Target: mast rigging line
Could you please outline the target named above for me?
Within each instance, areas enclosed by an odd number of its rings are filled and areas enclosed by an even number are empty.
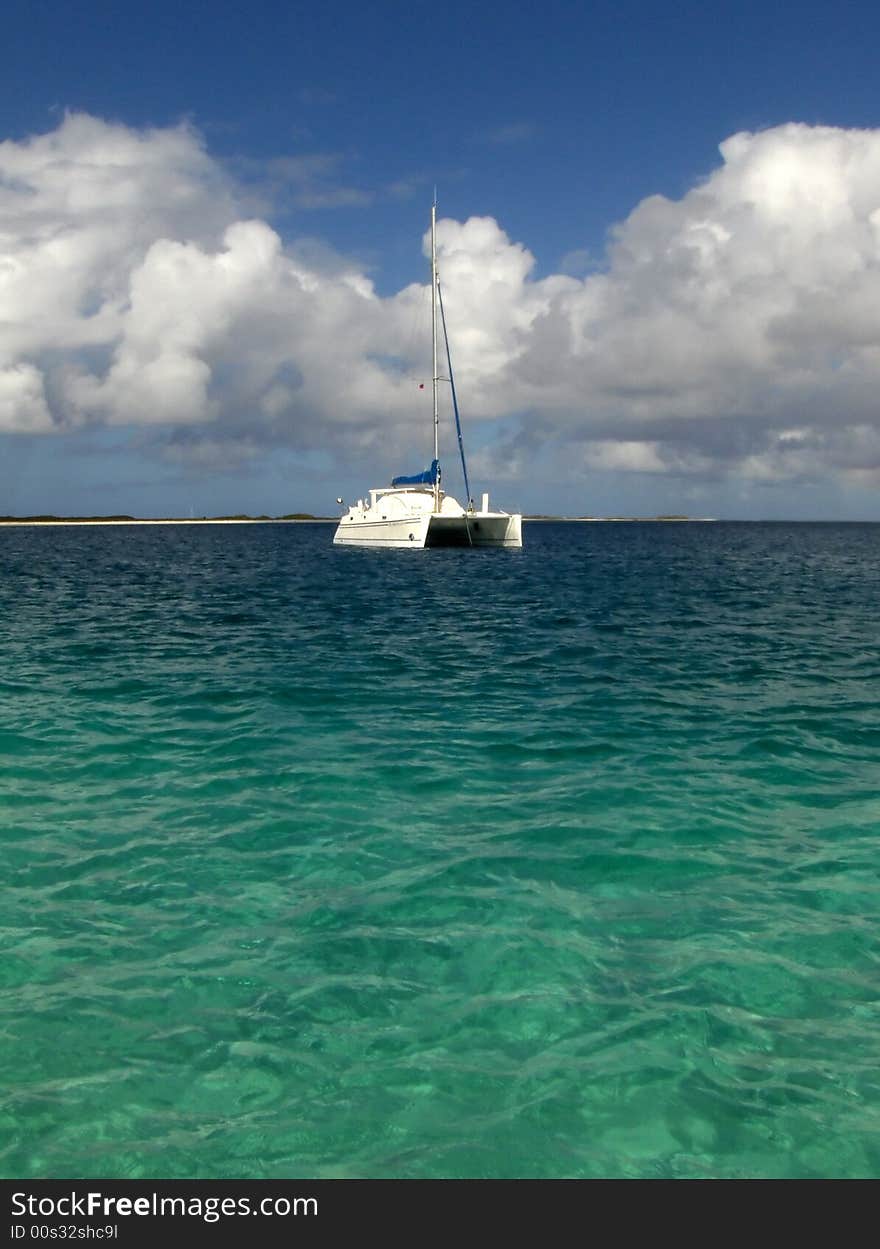
[[[467,472],[462,433],[449,345],[441,288],[438,275],[437,280],[437,291],[442,324],[452,400],[456,429],[468,506],[470,506],[472,501]]]

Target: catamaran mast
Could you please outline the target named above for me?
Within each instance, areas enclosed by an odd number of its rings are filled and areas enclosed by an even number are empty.
[[[433,457],[436,465],[439,459],[439,453],[438,362],[437,292],[438,286],[437,256],[436,249],[436,191],[435,193],[431,217],[431,262],[432,284],[432,361],[433,435]],[[434,484],[434,510],[439,513],[440,507],[439,465]]]

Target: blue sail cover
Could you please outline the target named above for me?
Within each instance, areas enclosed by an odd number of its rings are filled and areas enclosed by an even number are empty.
[[[393,478],[391,483],[392,487],[427,484],[428,485],[433,485],[437,482],[439,467],[439,460],[433,460],[430,469],[426,470],[420,474],[413,476],[400,476]]]

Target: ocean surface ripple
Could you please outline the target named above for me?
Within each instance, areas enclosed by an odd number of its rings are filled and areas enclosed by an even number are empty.
[[[522,552],[370,552],[332,547],[329,525],[2,528],[0,780],[5,877],[2,908],[0,1170],[5,1177],[867,1177],[880,1175],[880,719],[880,526],[851,524],[530,524]]]

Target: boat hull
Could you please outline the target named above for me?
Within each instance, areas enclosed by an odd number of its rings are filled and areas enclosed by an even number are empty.
[[[521,516],[502,513],[469,513],[460,517],[432,516],[429,527],[425,545],[429,547],[456,546],[465,547],[521,547]]]
[[[338,526],[333,539],[334,544],[377,548],[404,548],[417,549],[445,547],[475,548],[480,547],[521,547],[521,516],[487,512],[475,512],[452,516],[433,513],[427,515],[378,520],[344,517]]]
[[[370,520],[345,516],[337,527],[333,541],[337,545],[348,545],[369,548],[404,548],[421,549],[425,547],[430,515]]]

